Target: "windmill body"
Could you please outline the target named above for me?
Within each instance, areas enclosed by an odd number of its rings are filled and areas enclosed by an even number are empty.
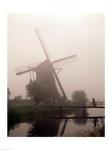
[[[56,82],[54,76],[51,65],[48,59],[45,60],[45,61],[40,64],[36,69],[35,67],[36,77],[36,81],[40,84],[41,84],[45,87],[47,92],[49,96],[49,98],[56,99],[60,98],[59,97],[59,93],[56,86]]]

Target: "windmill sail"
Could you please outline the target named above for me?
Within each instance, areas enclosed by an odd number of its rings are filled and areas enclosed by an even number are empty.
[[[57,99],[59,98],[59,93],[57,89],[55,80],[52,69],[51,64],[47,58],[43,63],[42,63],[36,68],[35,69],[36,75],[36,79],[38,83],[44,86],[47,92],[48,98]]]
[[[69,64],[75,61],[77,57],[77,55],[73,55],[66,57],[53,61],[52,63],[55,67],[62,66]]]
[[[17,66],[15,67],[16,75],[21,75],[27,73],[31,71],[34,71],[34,67],[35,69],[40,63],[41,62],[37,62],[27,65],[21,66]]]

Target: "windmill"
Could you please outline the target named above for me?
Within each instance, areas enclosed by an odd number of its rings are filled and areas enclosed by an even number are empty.
[[[41,63],[40,64],[35,66],[35,67],[31,65],[27,66],[28,67],[23,67],[19,69],[17,68],[18,72],[17,70],[16,75],[20,75],[25,73],[29,73],[30,75],[30,79],[31,81],[34,80],[34,72],[36,73],[36,78],[35,80],[39,82],[40,83],[44,84],[48,90],[49,92],[50,90],[50,96],[48,97],[58,99],[59,95],[58,88],[57,90],[56,81],[62,93],[65,100],[67,100],[67,97],[63,87],[59,79],[58,74],[60,70],[61,72],[61,68],[55,68],[54,65],[61,62],[71,59],[77,56],[75,55],[71,55],[71,56],[59,59],[52,62],[51,62],[46,50],[45,49],[44,45],[43,44],[39,34],[36,28],[35,30],[36,34],[39,40],[46,57],[46,60],[45,60]],[[58,70],[58,72],[55,71]]]

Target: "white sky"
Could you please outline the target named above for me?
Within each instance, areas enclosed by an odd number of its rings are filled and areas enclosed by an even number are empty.
[[[105,40],[104,25],[104,14],[70,14],[66,15],[62,14],[58,15],[45,15],[37,14],[39,15],[27,14],[10,14],[8,17],[8,87],[10,88],[12,96],[13,97],[17,95],[22,95],[24,98],[26,95],[25,85],[29,82],[29,74],[25,74],[20,76],[16,76],[15,71],[15,66],[22,66],[33,63],[37,62],[38,63],[44,60],[45,56],[43,52],[39,41],[34,30],[35,26],[37,28],[41,36],[41,38],[52,61],[59,58],[68,56],[72,54],[77,54],[77,60],[68,65],[63,65],[63,70],[59,73],[59,77],[66,92],[69,99],[71,97],[71,93],[75,90],[84,90],[89,98],[95,97],[96,98],[102,100],[104,99],[104,53],[105,43],[104,38]]]

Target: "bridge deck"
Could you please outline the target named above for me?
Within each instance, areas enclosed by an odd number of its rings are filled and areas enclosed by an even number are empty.
[[[77,105],[46,105],[47,107],[54,108],[105,108],[105,106],[97,105],[96,106],[90,105],[84,105],[86,106],[80,105],[75,106]]]
[[[105,116],[58,116],[60,117],[56,116],[58,117],[53,117],[50,119],[105,119]]]

